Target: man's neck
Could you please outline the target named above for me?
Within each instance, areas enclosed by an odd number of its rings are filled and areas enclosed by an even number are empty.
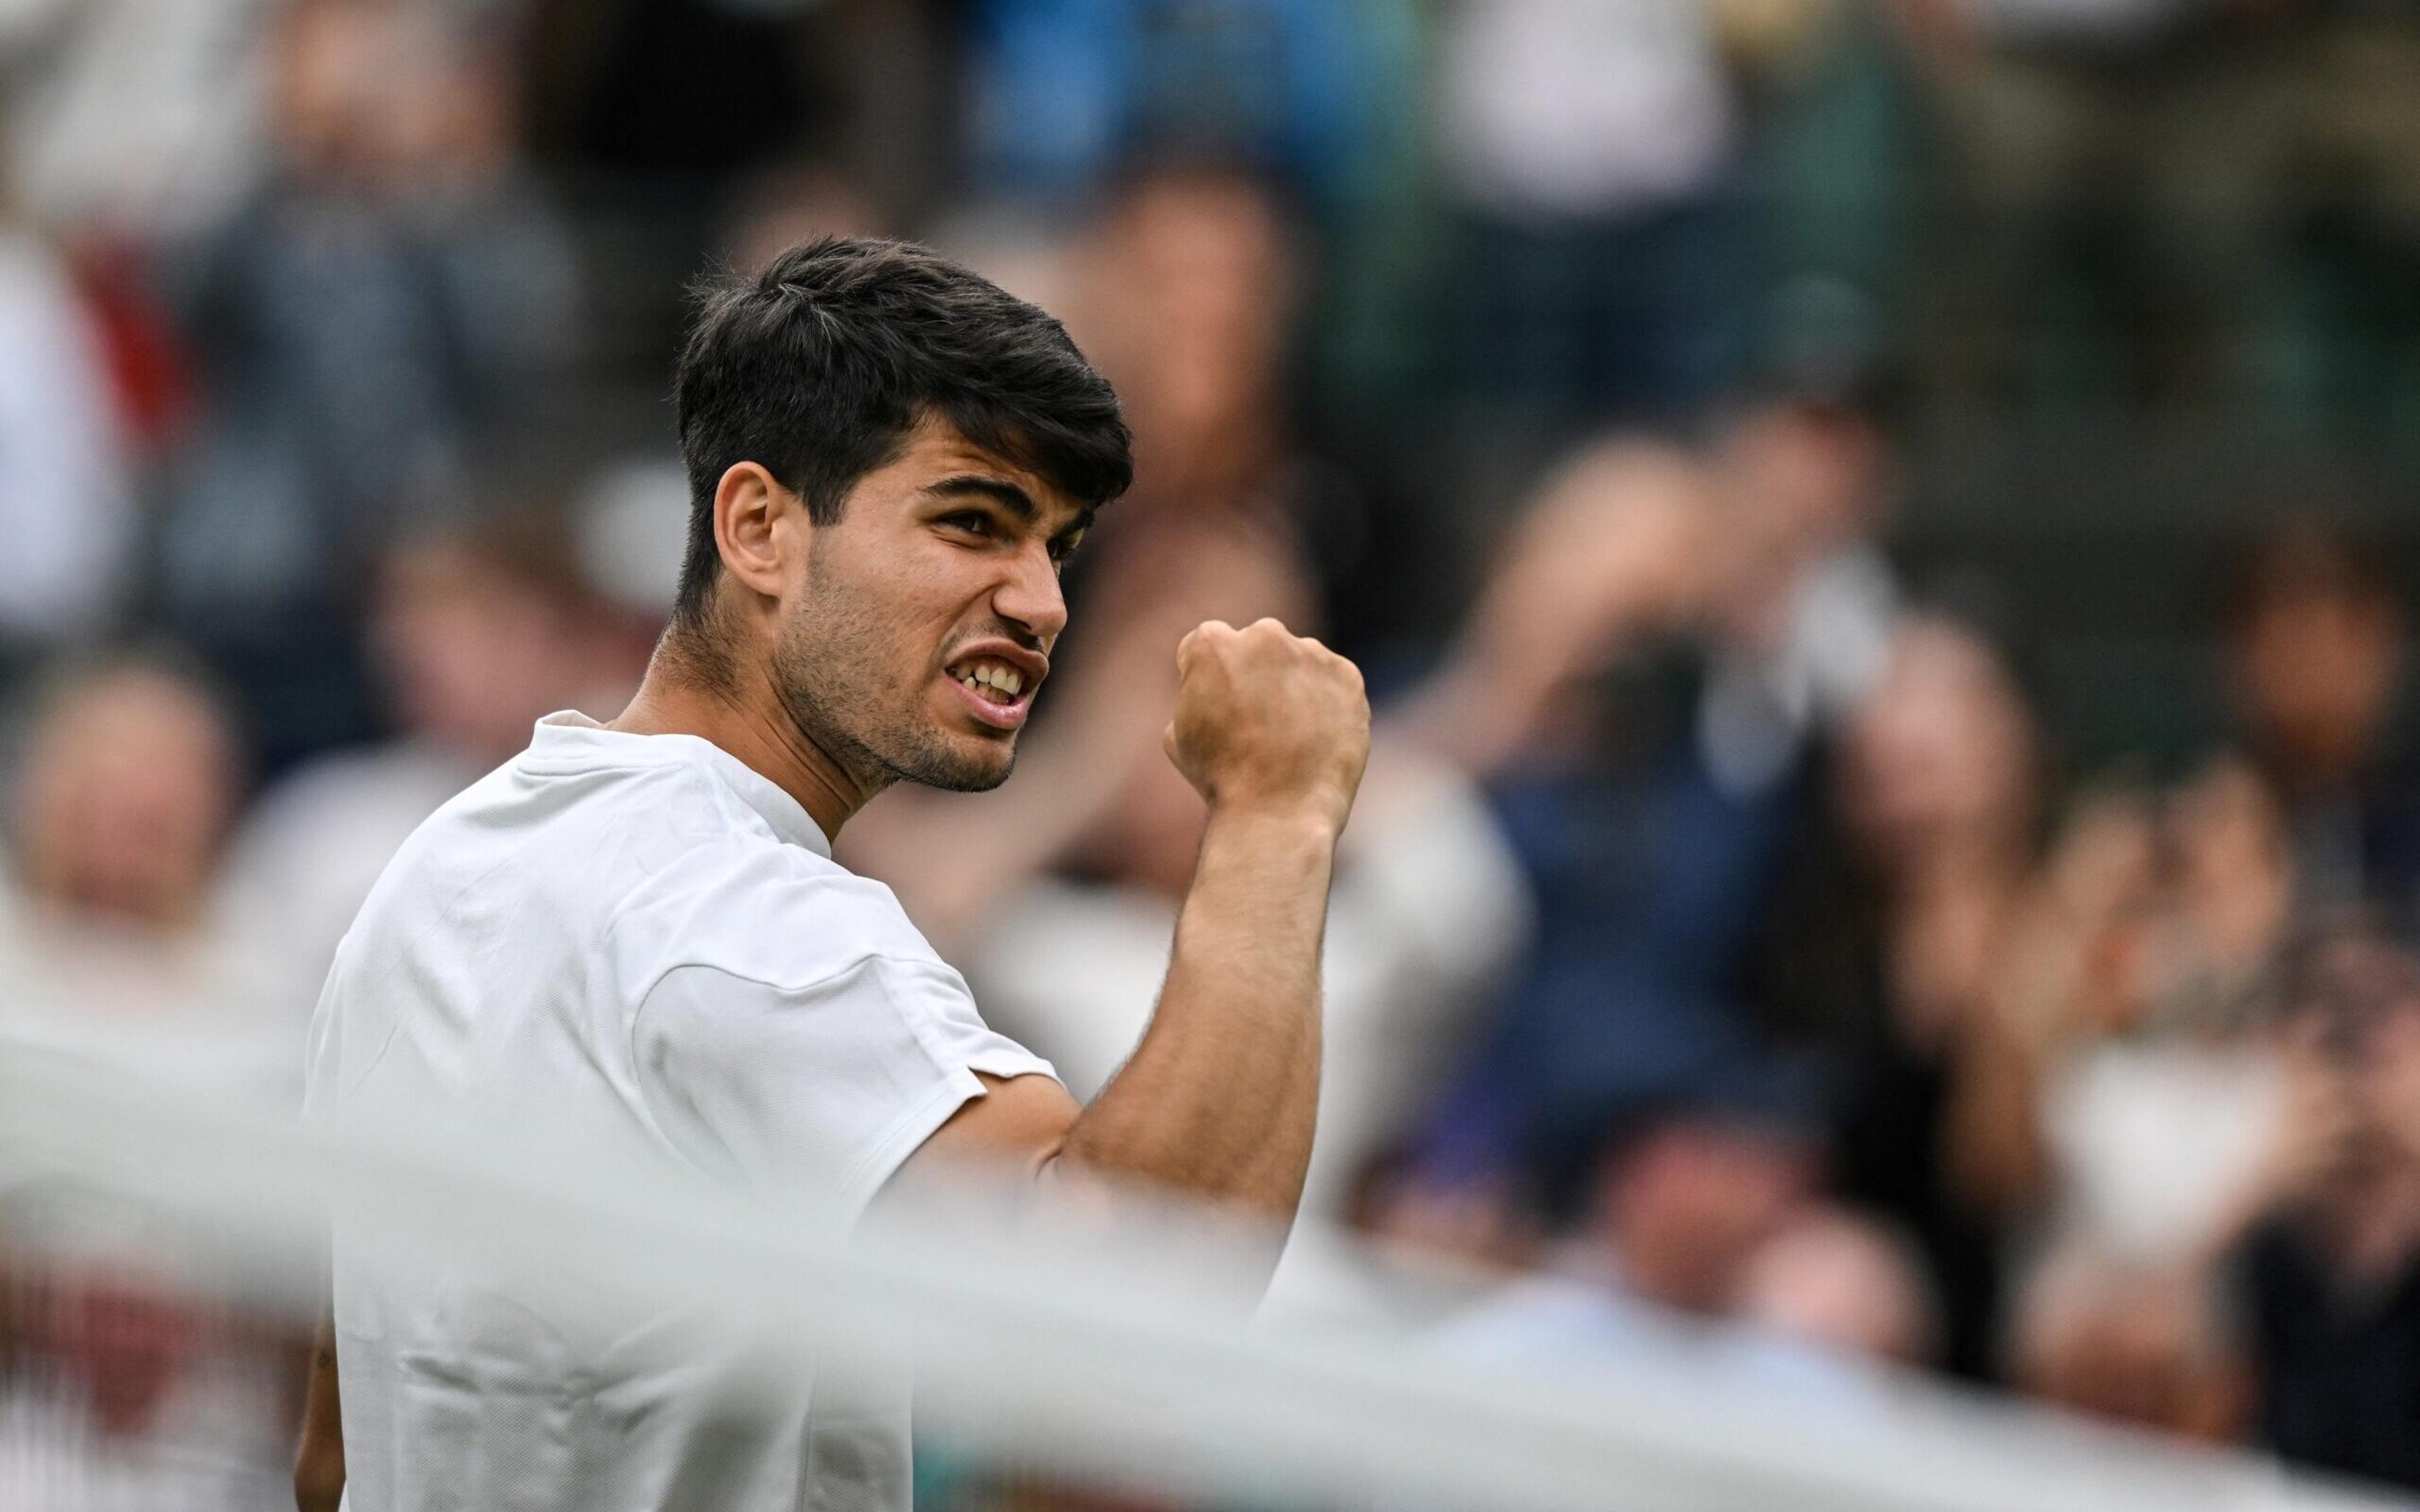
[[[880,789],[851,776],[846,767],[815,743],[791,717],[760,668],[734,668],[728,680],[702,678],[669,642],[659,648],[637,694],[608,728],[633,734],[683,733],[702,737],[744,764],[798,800],[828,840],[835,838],[843,825]]]

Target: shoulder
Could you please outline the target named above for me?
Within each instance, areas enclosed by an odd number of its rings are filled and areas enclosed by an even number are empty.
[[[607,927],[613,945],[649,960],[653,976],[684,965],[702,966],[778,987],[798,987],[835,976],[872,960],[955,977],[911,921],[887,885],[856,874],[817,853],[766,834],[729,830],[662,856],[616,909]]]

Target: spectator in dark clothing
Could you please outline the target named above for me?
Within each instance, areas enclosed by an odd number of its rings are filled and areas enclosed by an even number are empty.
[[[1832,802],[1805,810],[1787,879],[1752,959],[1750,998],[1774,1038],[1816,1051],[1839,1078],[1840,1111],[1834,1139],[1837,1181],[1845,1196],[1905,1224],[1935,1276],[1944,1307],[1946,1364],[1962,1375],[1990,1375],[2000,1288],[1994,1213],[1972,1188],[1958,1142],[1975,1136],[1978,1117],[2028,1118],[2026,1107],[1980,1110],[1970,1069],[1993,1052],[1993,1000],[2035,874],[2041,795],[2041,744],[2031,714],[2000,653],[1977,632],[1946,614],[1918,612],[1900,625],[1886,672],[1850,722],[1827,779]]]
[[[2286,812],[2303,907],[2321,912],[2365,903],[2385,909],[2404,929],[2420,920],[2420,777],[2389,745],[2390,729],[2403,662],[2404,610],[2379,551],[2335,532],[2306,523],[2287,528],[2255,546],[2242,565],[2227,609],[2229,690],[2247,751]]]
[[[2322,1259],[2284,1228],[2270,1228],[2254,1236],[2242,1258],[2242,1282],[2251,1300],[2254,1328],[2264,1352],[2265,1378],[2256,1427],[2262,1440],[2288,1458],[2419,1489],[2420,1485],[2420,1266],[2412,1256],[2359,1295],[2349,1295]]]
[[[1740,411],[1704,460],[1638,442],[1593,447],[1551,482],[1483,597],[1466,644],[1427,695],[1438,741],[1495,779],[1508,832],[1530,870],[1540,910],[1535,961],[1436,1127],[1441,1149],[1493,1149],[1554,1181],[1623,1109],[1758,1052],[1741,966],[1770,903],[1794,815],[1813,800],[1811,756],[1863,698],[1886,656],[1895,594],[1887,573],[1861,538],[1877,515],[1880,441],[1861,414],[1801,399],[1780,399]]]
[[[2255,1420],[2259,1437],[2286,1458],[2420,1489],[2420,961],[2379,935],[2352,929],[2323,938],[2305,952],[2288,1005],[2283,1037],[2296,1074],[2293,1137],[2276,1164],[2278,1198],[2237,1252],[2235,1270],[2259,1381]]]
[[[369,714],[353,652],[352,580],[404,515],[454,489],[468,460],[513,437],[535,395],[568,359],[576,280],[566,232],[521,177],[512,137],[512,88],[490,37],[457,31],[434,10],[350,0],[306,0],[284,16],[273,50],[277,169],[250,204],[181,270],[179,304],[210,401],[162,524],[158,566],[164,616],[213,658],[248,703],[269,762],[366,732]]]
[[[1688,411],[1737,372],[1747,246],[1731,180],[1740,116],[1710,8],[1683,3],[1607,7],[1591,0],[1474,0],[1441,9],[1435,85],[1440,180],[1458,243],[1443,270],[1453,285],[1445,342],[1461,397],[1482,414],[1559,433],[1606,414],[1652,419]]]
[[[1132,164],[1078,245],[1067,310],[1071,329],[1117,387],[1139,455],[1138,486],[1100,525],[1067,577],[1071,602],[1080,602],[1095,578],[1113,579],[1117,558],[1156,550],[1202,530],[1271,533],[1311,570],[1324,609],[1321,637],[1356,656],[1404,614],[1397,584],[1417,573],[1422,532],[1380,517],[1351,474],[1316,452],[1304,436],[1295,383],[1296,346],[1313,246],[1294,203],[1266,177],[1231,160],[1173,158]]]

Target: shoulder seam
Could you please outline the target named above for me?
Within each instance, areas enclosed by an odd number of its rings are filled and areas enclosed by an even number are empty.
[[[809,993],[871,965],[883,964],[934,976],[939,964],[878,949],[870,949],[851,955],[845,964],[799,982],[783,982],[706,960],[683,960],[671,963],[655,973],[638,997],[642,1007],[667,977],[679,970],[706,970],[778,993],[799,994]]]

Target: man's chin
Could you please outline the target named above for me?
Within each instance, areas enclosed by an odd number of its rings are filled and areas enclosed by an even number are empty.
[[[897,769],[901,779],[923,786],[948,792],[977,793],[991,791],[1005,782],[1015,764],[1015,745],[1013,739],[984,742],[984,748],[966,748],[963,742],[951,742],[951,748],[926,752],[922,760]]]
[[[966,793],[980,793],[991,791],[1003,784],[1011,773],[1013,763],[1012,759],[983,769],[962,768],[952,773],[949,780],[933,782],[929,785],[948,791]]]

